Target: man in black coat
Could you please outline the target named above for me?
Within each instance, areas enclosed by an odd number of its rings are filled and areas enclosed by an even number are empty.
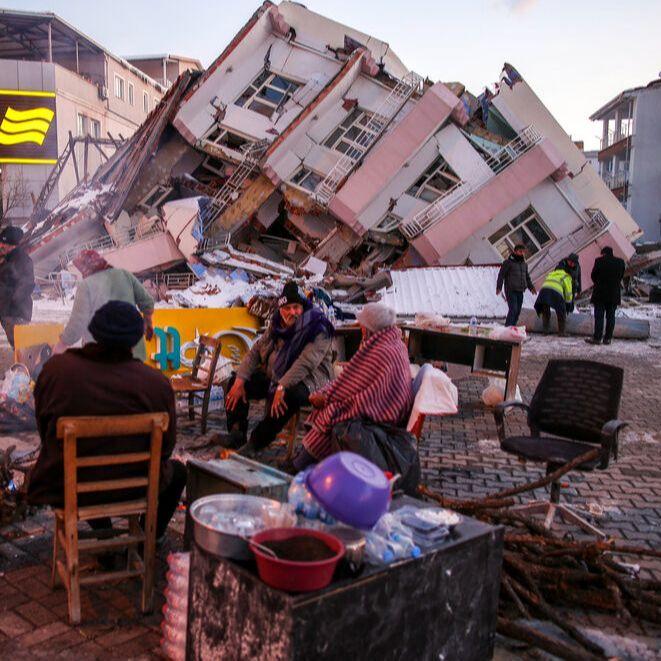
[[[10,345],[14,348],[14,327],[18,324],[28,323],[32,317],[32,293],[35,285],[32,261],[24,249],[19,245],[23,237],[23,232],[20,228],[9,226],[0,231],[0,322],[7,336]]]
[[[594,336],[585,340],[591,344],[600,344],[603,336],[603,344],[611,344],[615,323],[615,312],[621,301],[621,284],[625,271],[625,261],[614,256],[612,247],[606,246],[601,250],[601,256],[595,260],[591,276],[594,285],[591,300],[594,307],[595,322],[594,327]],[[606,320],[605,331],[604,333],[604,316]]]
[[[536,291],[531,280],[525,258],[526,247],[521,244],[517,244],[508,259],[503,262],[498,273],[496,292],[499,296],[504,285],[506,298],[508,306],[508,311],[505,326],[516,326],[522,307],[524,294],[527,288],[535,295]]]

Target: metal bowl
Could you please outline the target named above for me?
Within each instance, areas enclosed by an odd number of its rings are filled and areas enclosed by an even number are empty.
[[[345,547],[345,553],[344,560],[356,568],[363,566],[366,541],[365,535],[358,530],[347,527],[337,526],[329,529],[328,532],[342,541]]]
[[[241,560],[249,560],[252,556],[246,540],[258,532],[270,528],[296,525],[296,517],[286,504],[267,498],[241,494],[218,494],[204,497],[195,501],[190,508],[190,514],[193,521],[193,535],[195,543],[205,551],[218,556]],[[217,512],[220,520],[212,521],[208,515],[210,508]]]

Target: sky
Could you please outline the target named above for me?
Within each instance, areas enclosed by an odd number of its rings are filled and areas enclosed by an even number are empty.
[[[462,0],[307,0],[302,4],[317,12],[386,41],[409,68],[436,81],[462,81],[476,95],[497,80],[504,61],[514,65],[574,140],[584,140],[587,149],[597,149],[600,127],[587,117],[624,89],[647,84],[661,73],[661,0]],[[198,58],[205,67],[217,56],[261,2],[253,0],[0,0],[4,8],[54,12],[115,54],[124,55],[171,53]]]

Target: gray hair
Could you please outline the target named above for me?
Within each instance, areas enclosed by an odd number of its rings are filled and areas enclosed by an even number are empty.
[[[383,303],[376,302],[366,304],[363,308],[357,315],[357,320],[361,326],[363,326],[373,333],[395,325],[396,321],[396,311]]]

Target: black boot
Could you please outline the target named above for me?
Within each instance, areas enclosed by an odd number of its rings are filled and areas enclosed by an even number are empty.
[[[558,317],[558,335],[559,337],[563,337],[567,336],[567,334],[565,330],[566,326],[566,319],[564,318]]]

